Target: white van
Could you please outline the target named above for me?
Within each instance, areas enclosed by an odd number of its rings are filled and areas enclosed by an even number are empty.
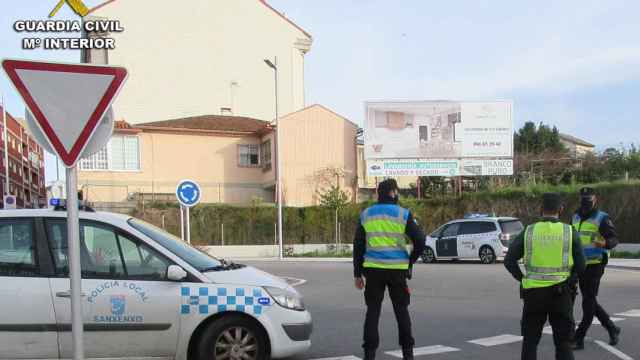
[[[432,263],[440,259],[479,259],[482,263],[490,264],[506,255],[510,241],[522,232],[523,226],[519,219],[510,217],[494,217],[478,214],[472,214],[462,219],[453,220],[441,226],[426,237],[426,248],[421,260],[426,263]]]
[[[258,359],[287,357],[306,351],[310,346],[312,320],[298,292],[281,279],[251,267],[233,263],[211,257],[162,230],[135,218],[117,214],[80,211],[82,284],[85,358],[219,359]],[[1,210],[0,216],[0,358],[58,359],[72,357],[72,342],[66,230],[66,211],[44,210]]]

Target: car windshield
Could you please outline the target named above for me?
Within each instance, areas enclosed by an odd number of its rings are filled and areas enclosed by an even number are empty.
[[[501,228],[503,233],[507,233],[511,235],[517,235],[524,229],[523,225],[520,221],[516,219],[517,220],[509,220],[499,221]]]
[[[130,218],[128,222],[132,227],[149,237],[168,250],[192,266],[200,271],[206,271],[218,268],[225,265],[220,260],[216,259],[202,251],[195,248],[187,244],[177,237],[153,225],[138,219]]]

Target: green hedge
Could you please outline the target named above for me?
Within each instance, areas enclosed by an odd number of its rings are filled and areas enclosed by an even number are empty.
[[[568,222],[572,213],[578,206],[579,200],[577,195],[578,185],[571,185],[555,187],[542,185],[525,188],[501,188],[491,192],[467,193],[460,198],[447,197],[427,200],[402,199],[400,204],[410,209],[422,227],[428,232],[432,231],[440,225],[450,220],[461,217],[470,212],[493,213],[499,216],[512,216],[520,218],[526,224],[535,221],[540,212],[540,195],[545,192],[552,191],[560,193],[566,204],[566,210],[562,218]],[[258,244],[273,244],[276,218],[276,210],[274,206],[260,205],[241,207],[221,205],[201,205],[191,209],[192,243],[202,245],[220,245],[222,241],[222,224],[224,224],[224,244],[229,245]],[[617,228],[621,241],[628,243],[640,243],[640,182],[631,183],[606,183],[593,185],[599,193],[600,208],[610,214]],[[335,243],[335,229],[334,214],[332,210],[320,207],[284,208],[284,243],[289,244],[302,244]],[[175,205],[165,204],[146,205],[144,213],[138,212],[134,215],[160,226],[164,221],[165,229],[175,234],[179,234],[179,211]],[[341,242],[347,243],[352,241],[360,211],[372,203],[351,204],[339,214],[341,226]]]

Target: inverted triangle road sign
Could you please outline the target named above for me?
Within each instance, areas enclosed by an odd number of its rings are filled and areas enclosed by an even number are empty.
[[[127,72],[125,68],[90,65],[51,63],[16,60],[3,60],[2,66],[55,152],[67,167],[73,167],[79,159],[100,121],[118,93],[127,77]]]

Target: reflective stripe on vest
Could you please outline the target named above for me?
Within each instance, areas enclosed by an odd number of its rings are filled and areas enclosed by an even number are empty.
[[[376,204],[364,210],[361,216],[361,223],[365,230],[366,236],[366,249],[363,267],[368,268],[399,269],[408,269],[409,261],[409,255],[406,249],[406,241],[405,232],[409,211],[399,206],[390,204]]]
[[[542,222],[527,227],[525,234],[524,264],[526,271],[526,275],[523,280],[523,288],[535,288],[551,286],[563,282],[569,277],[573,263],[571,254],[572,234],[572,229],[570,225],[560,223]]]
[[[599,242],[604,240],[599,231],[601,223],[607,214],[597,210],[592,216],[587,219],[582,219],[579,214],[575,214],[572,221],[572,224],[575,230],[578,231],[585,257],[588,265],[602,263],[604,254],[607,253],[605,249],[594,247],[593,242],[597,241]]]

